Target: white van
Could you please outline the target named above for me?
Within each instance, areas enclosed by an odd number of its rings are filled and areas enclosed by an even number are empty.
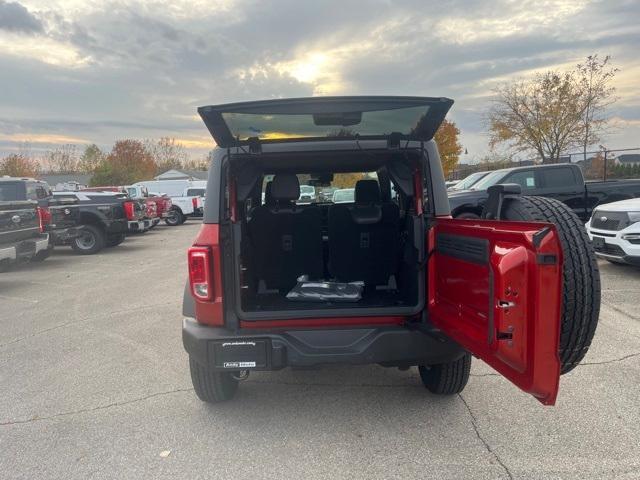
[[[149,192],[166,194],[171,197],[176,197],[183,196],[186,189],[191,187],[194,182],[187,180],[163,180],[161,181],[144,181],[135,183],[133,186],[143,186],[147,188]]]

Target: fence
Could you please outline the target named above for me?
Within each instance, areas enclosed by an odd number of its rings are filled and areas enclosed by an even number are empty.
[[[634,178],[640,178],[640,147],[621,149],[605,149],[583,152],[568,153],[560,156],[559,163],[570,163],[577,164],[581,169],[586,180],[600,180]],[[447,180],[460,180],[473,173],[480,171],[490,171],[505,168],[528,166],[542,164],[542,160],[534,158],[528,159],[499,162],[471,164],[458,164],[457,168],[447,176]]]

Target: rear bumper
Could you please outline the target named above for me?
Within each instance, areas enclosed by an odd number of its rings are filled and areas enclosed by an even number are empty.
[[[457,344],[435,331],[427,333],[398,326],[359,328],[340,328],[265,332],[250,331],[232,332],[228,330],[201,325],[192,319],[184,319],[182,332],[183,344],[187,352],[199,363],[217,370],[241,369],[278,370],[287,367],[312,367],[328,364],[381,364],[387,366],[406,366],[444,363],[455,360],[464,354],[464,350]],[[248,351],[242,351],[246,344]]]
[[[127,227],[129,232],[143,232],[149,229],[151,225],[151,221],[149,220],[138,220],[136,221],[128,221]]]
[[[4,260],[13,261],[29,260],[37,254],[50,248],[49,243],[49,234],[45,233],[32,238],[7,246],[0,247],[0,261]]]

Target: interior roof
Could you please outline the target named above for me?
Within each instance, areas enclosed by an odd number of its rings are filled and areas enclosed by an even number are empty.
[[[377,171],[381,167],[394,158],[399,156],[409,158],[418,156],[419,150],[404,150],[398,151],[389,150],[379,151],[317,152],[302,153],[298,152],[273,154],[265,153],[258,155],[239,155],[232,157],[232,164],[235,158],[252,161],[263,172],[321,173],[325,172],[336,173]]]

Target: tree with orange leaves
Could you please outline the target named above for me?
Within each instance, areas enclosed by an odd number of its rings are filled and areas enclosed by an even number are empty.
[[[455,123],[445,119],[442,123],[434,136],[434,139],[437,144],[445,176],[446,176],[452,171],[453,171],[458,163],[460,155],[462,152],[463,148],[458,139],[460,132]]]
[[[22,154],[12,154],[0,160],[0,176],[6,175],[14,177],[35,177],[39,172],[39,166],[37,162]]]
[[[152,179],[156,171],[156,165],[153,156],[145,147],[143,143],[137,140],[127,139],[117,141],[110,152],[103,161],[99,164],[91,181],[92,185],[126,185],[139,181]]]

